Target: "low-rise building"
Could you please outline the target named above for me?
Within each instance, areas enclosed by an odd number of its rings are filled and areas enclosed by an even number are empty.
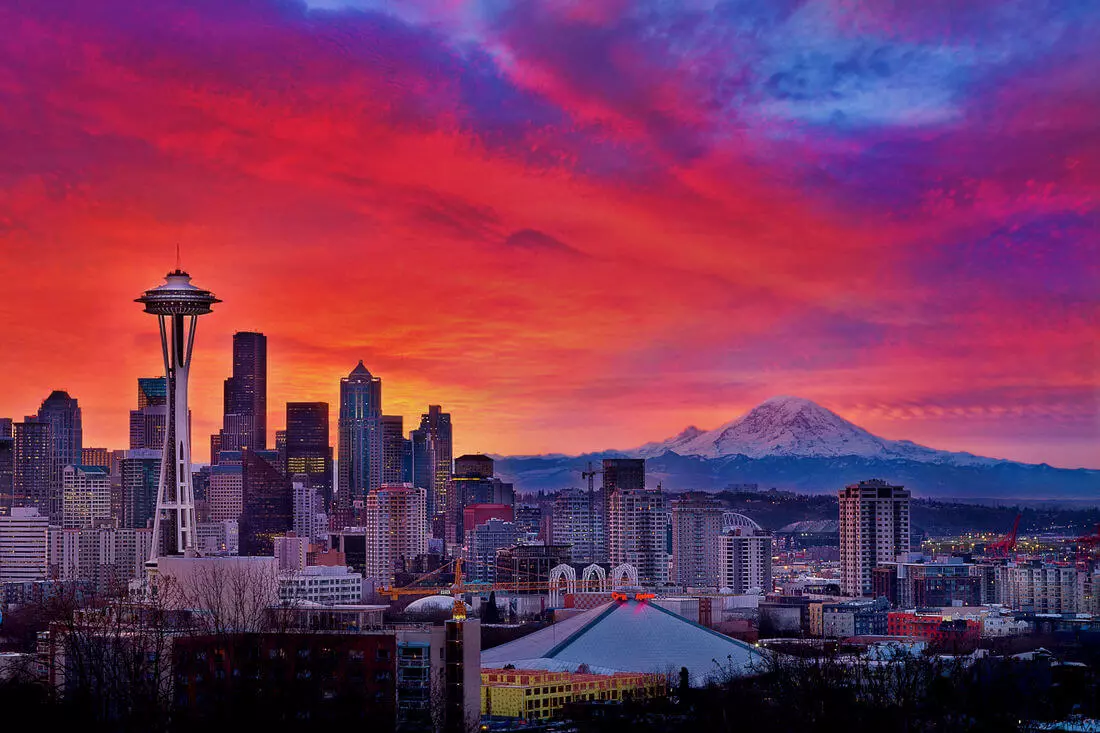
[[[663,696],[667,688],[667,681],[659,674],[622,672],[603,675],[572,672],[519,669],[505,670],[483,669],[481,675],[481,715],[493,718],[510,718],[526,720],[540,720],[558,717],[564,705],[574,702],[638,700]]]
[[[281,575],[279,579],[279,595],[280,601],[291,603],[298,601],[303,601],[328,605],[333,604],[356,604],[362,601],[363,577],[358,573],[352,572],[346,567],[308,566],[297,572]]]
[[[822,605],[822,636],[829,638],[845,638],[855,636],[881,636],[887,634],[888,622],[889,601],[884,598],[872,599],[858,599],[836,603],[830,603]]]

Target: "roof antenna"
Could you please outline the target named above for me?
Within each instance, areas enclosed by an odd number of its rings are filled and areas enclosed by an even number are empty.
[[[181,270],[181,264],[180,245],[177,241],[176,248],[176,268],[177,272]]]

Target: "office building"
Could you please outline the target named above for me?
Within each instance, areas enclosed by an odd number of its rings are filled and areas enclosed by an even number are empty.
[[[96,466],[66,465],[63,471],[63,496],[62,507],[63,527],[67,529],[77,529],[88,528],[110,522],[111,518],[111,488],[108,469]]]
[[[466,531],[466,556],[467,564],[465,570],[470,580],[475,582],[492,583],[496,580],[496,555],[499,550],[514,546],[525,534],[513,522],[491,517],[484,522],[473,526]]]
[[[284,429],[275,431],[274,449],[278,457],[276,464],[277,469],[286,476],[287,474],[287,430]]]
[[[365,522],[366,578],[384,586],[392,585],[395,570],[427,551],[426,522],[426,491],[407,485],[384,485],[367,495],[365,506]]]
[[[668,555],[666,549],[667,510],[663,493],[659,490],[614,488],[610,493],[610,500],[608,520],[610,561],[613,566],[628,564],[637,569],[639,581],[642,585],[650,587],[662,587],[668,582]]]
[[[242,500],[239,524],[240,554],[246,556],[269,556],[273,554],[274,538],[293,530],[293,494],[291,481],[279,471],[276,464],[278,457],[276,451],[262,451],[244,450],[242,454],[241,477],[241,494]]]
[[[138,378],[137,409],[130,411],[130,434],[129,445],[130,449],[148,449],[162,451],[168,423],[168,405],[167,382],[164,377]]]
[[[90,447],[86,447],[82,449],[80,465],[102,467],[110,472],[111,464],[111,456],[110,451],[106,448]]]
[[[837,603],[827,603],[822,605],[822,635],[827,638],[849,638],[855,636],[879,636],[886,635],[888,631],[888,619],[890,604],[886,598],[849,600]]]
[[[223,426],[221,433],[221,450],[245,450],[261,451],[266,449],[267,359],[267,343],[265,334],[252,332],[237,332],[233,337],[232,376],[225,380],[223,402],[224,409]]]
[[[892,570],[896,579],[894,595],[883,594],[899,607],[904,608],[965,606],[981,606],[982,596],[982,577],[971,573],[971,566],[959,558],[949,558],[933,562],[899,562],[892,566],[883,566],[887,571]]]
[[[444,539],[447,544],[453,546],[462,544],[465,538],[464,511],[466,507],[475,504],[499,504],[514,506],[514,489],[512,484],[503,482],[493,475],[494,469],[493,461],[490,457],[482,455],[464,455],[454,461],[455,471],[446,495],[447,509],[444,517],[445,535]]]
[[[0,514],[6,513],[15,505],[14,482],[14,439],[11,435],[11,422],[8,418],[0,427],[6,428],[6,435],[0,433]]]
[[[566,545],[570,546],[570,560],[574,563],[589,563],[601,561],[595,552],[599,545],[598,536],[602,534],[603,529],[598,508],[599,494],[580,489],[571,488],[559,491],[554,499],[551,526],[550,540],[551,544]]]
[[[910,552],[910,492],[899,486],[893,486],[882,480],[874,479],[853,484],[838,492],[839,502],[842,590],[846,596],[869,596],[873,590],[873,569],[881,565],[898,561],[898,556]]]
[[[183,554],[195,545],[194,531],[196,518],[192,485],[190,415],[188,407],[188,383],[198,317],[210,313],[212,305],[220,301],[210,292],[199,288],[191,283],[189,274],[178,268],[166,276],[164,284],[147,291],[136,301],[144,305],[144,311],[158,317],[168,396],[168,422],[162,454],[161,480],[158,488],[149,565],[156,568],[156,559],[163,555]]]
[[[51,503],[53,492],[52,480],[56,461],[49,423],[31,421],[13,424],[13,506],[28,506],[38,508],[42,515],[60,521],[60,506],[56,506],[56,514],[52,513],[54,509]]]
[[[754,591],[765,594],[772,592],[771,564],[773,543],[772,535],[751,519],[740,514],[726,513],[722,520],[722,530],[718,538],[718,581],[722,591],[740,595]]]
[[[428,514],[432,527],[432,537],[444,538],[446,534],[445,514],[448,506],[447,495],[453,470],[453,430],[450,413],[443,413],[439,405],[429,405],[429,412],[422,414],[419,428],[411,434],[413,457],[413,485],[427,490]]]
[[[361,511],[367,494],[382,485],[382,379],[373,376],[361,361],[340,384],[340,407],[338,423],[339,473],[338,524],[350,526]]]
[[[350,571],[346,566],[306,566],[296,572],[282,574],[279,578],[279,593],[280,601],[292,606],[297,603],[311,603],[327,605],[340,604],[358,604],[362,602],[363,590],[363,578],[361,574]]]
[[[35,507],[14,507],[9,515],[0,515],[0,583],[36,581],[41,581],[47,578],[48,562],[49,519]]]
[[[63,468],[68,465],[79,465],[82,458],[82,415],[77,400],[64,391],[55,390],[42,403],[36,416],[26,418],[35,422],[49,424],[52,448],[51,473],[51,504],[50,513],[51,519],[59,518]]]
[[[286,408],[286,419],[285,472],[288,477],[304,477],[308,486],[317,490],[325,511],[330,507],[333,497],[333,451],[330,444],[329,427],[329,404],[324,402],[288,402]]]
[[[219,463],[211,467],[207,501],[210,521],[239,521],[243,507],[243,471],[240,457],[241,453],[233,451],[219,452]],[[223,464],[221,459],[232,455],[236,458]]]
[[[723,509],[721,502],[704,493],[686,493],[671,502],[672,552],[672,582],[685,587],[702,588],[719,588],[719,536],[722,530]]]
[[[383,483],[392,484],[412,483],[410,456],[411,449],[410,441],[404,437],[403,424],[403,418],[399,415],[383,415],[381,419],[382,435],[382,451],[383,455],[381,479]]]
[[[163,451],[159,449],[135,449],[122,452],[119,469],[121,477],[121,507],[117,515],[120,527],[131,528],[140,528],[151,527],[155,515],[157,490],[160,479],[162,456]]]
[[[237,520],[226,520],[222,521],[199,521],[196,527],[196,534],[199,551],[204,555],[235,555],[239,553],[239,526]]]

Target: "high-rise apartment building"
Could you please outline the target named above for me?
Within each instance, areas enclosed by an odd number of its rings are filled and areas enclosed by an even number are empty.
[[[50,527],[49,564],[51,578],[69,581],[77,580],[89,583],[100,592],[117,592],[125,588],[129,581],[142,577],[145,562],[151,553],[152,529],[119,528],[110,526],[74,528]]]
[[[239,522],[240,554],[251,556],[271,556],[274,549],[274,538],[292,530],[294,521],[293,492],[291,481],[278,470],[276,465],[278,457],[276,451],[259,451],[245,450],[242,454],[242,508]]]
[[[56,462],[50,423],[32,421],[13,424],[13,482],[14,506],[36,507],[44,517],[51,518],[52,478]],[[60,505],[57,506],[56,520],[60,522]]]
[[[326,511],[331,505],[333,494],[333,454],[329,434],[329,404],[324,402],[288,402],[286,409],[286,426],[285,469],[288,477],[305,477],[307,484],[318,491]]]
[[[96,466],[68,465],[63,469],[63,491],[62,508],[63,526],[68,529],[77,529],[88,528],[109,522],[111,518],[111,487],[108,469]]]
[[[13,418],[0,418],[0,439],[8,438],[7,439],[12,438],[13,428]]]
[[[877,478],[848,486],[838,492],[839,504],[842,590],[845,595],[858,596],[870,595],[873,590],[872,571],[879,565],[896,562],[899,556],[910,551],[910,492],[899,486],[894,486]]]
[[[238,332],[233,335],[233,352],[232,375],[224,382],[224,415],[220,450],[239,450],[248,449],[257,451],[266,449],[267,359],[267,343],[265,334],[252,332]]]
[[[360,511],[367,494],[382,485],[382,380],[372,375],[361,360],[347,377],[342,379],[340,385],[340,409],[338,422],[339,492],[337,518],[339,524],[349,525]]]
[[[411,448],[409,440],[404,437],[403,424],[403,418],[399,415],[383,415],[381,419],[383,452],[382,470],[382,482],[390,484],[412,483],[411,465],[408,459]]]
[[[640,584],[651,587],[664,586],[668,580],[668,555],[666,551],[666,533],[668,518],[664,495],[659,489],[655,490],[617,488],[610,493],[609,522],[609,537],[610,563],[615,566],[625,563],[637,569]]]
[[[1088,613],[1085,587],[1087,583],[1091,584],[1091,573],[1072,566],[1062,566],[1036,561],[1029,563],[1009,563],[995,568],[997,602],[1008,608],[1043,614],[1059,614]]]
[[[601,519],[601,513],[598,509],[599,495],[581,489],[572,488],[559,491],[554,499],[551,522],[550,543],[557,545],[566,545],[570,547],[571,563],[591,563],[607,560],[597,556],[596,551],[600,543],[597,538],[603,531]]]
[[[598,513],[602,531],[597,538],[596,554],[602,558],[610,558],[610,535],[611,531],[609,515],[612,495],[615,491],[622,489],[645,490],[645,459],[603,459],[600,473],[602,480]]]
[[[709,588],[718,588],[719,568],[719,538],[722,528],[723,508],[721,502],[702,492],[685,494],[671,502],[672,546],[672,582],[686,587]]]
[[[14,507],[9,515],[0,515],[0,583],[34,581],[46,580],[48,571],[48,547],[49,519],[35,507]]]
[[[374,580],[381,585],[392,585],[395,567],[427,552],[426,517],[426,493],[423,489],[405,485],[394,486],[384,485],[366,496],[365,510],[366,578]]]
[[[411,435],[413,454],[413,484],[427,490],[428,516],[432,526],[432,537],[443,538],[446,533],[445,514],[448,506],[447,494],[453,469],[453,431],[450,413],[442,412],[440,405],[429,405],[429,412],[422,414],[419,428]]]
[[[718,580],[720,588],[735,594],[744,594],[754,590],[766,594],[772,591],[771,562],[774,536],[754,521],[740,514],[727,513],[723,516],[718,548]]]

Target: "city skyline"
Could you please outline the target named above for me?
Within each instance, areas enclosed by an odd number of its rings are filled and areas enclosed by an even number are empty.
[[[156,336],[129,303],[135,290],[164,276],[180,243],[184,267],[229,301],[202,324],[191,400],[195,441],[218,431],[233,332],[258,331],[268,336],[268,441],[284,423],[286,401],[338,402],[338,380],[361,360],[387,384],[385,411],[413,428],[429,403],[454,415],[456,451],[519,454],[629,448],[676,434],[686,426],[715,427],[775,394],[805,396],[883,437],[1029,462],[1095,467],[1100,415],[1095,349],[1097,308],[1096,85],[1089,64],[1100,18],[1089,4],[1052,4],[945,14],[921,5],[856,8],[831,1],[741,6],[735,15],[694,5],[504,3],[425,10],[420,4],[304,3],[147,4],[112,0],[105,3],[25,4],[0,10],[0,20],[21,33],[0,59],[19,71],[0,90],[6,176],[0,177],[4,338],[0,415],[19,420],[54,390],[65,390],[82,405],[85,446],[126,447],[134,379],[161,375]]]

